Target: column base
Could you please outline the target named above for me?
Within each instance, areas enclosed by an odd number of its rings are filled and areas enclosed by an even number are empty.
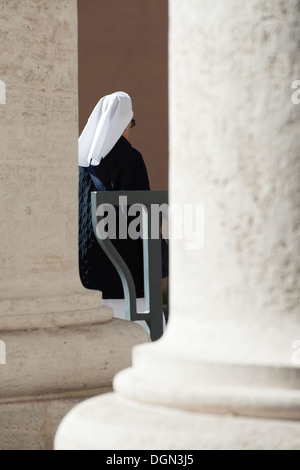
[[[230,415],[219,415],[195,413],[168,408],[142,404],[126,399],[118,394],[114,393],[90,399],[76,406],[62,421],[55,438],[55,450],[206,450],[300,450],[300,423],[294,421],[270,419],[260,419],[241,417]]]
[[[111,392],[111,387],[104,387],[101,389],[74,393],[70,392],[64,396],[47,396],[19,397],[9,400],[4,400],[0,402],[0,450],[53,450],[53,440],[57,429],[62,418],[75,406],[79,403],[93,396],[106,393]]]
[[[32,450],[53,448],[54,433],[64,415],[75,405],[88,397],[111,391],[113,378],[119,371],[131,365],[132,348],[138,344],[149,342],[150,338],[142,327],[131,322],[116,319],[112,320],[113,312],[111,308],[99,306],[98,296],[98,307],[83,310],[65,311],[38,315],[36,311],[13,317],[11,322],[5,317],[0,318],[0,338],[6,345],[6,365],[0,365],[0,449],[23,449]],[[27,318],[28,330],[25,324]],[[3,328],[5,321],[7,328]]]
[[[277,328],[269,327],[267,331],[271,338],[267,343],[270,347],[264,344],[263,339],[264,329],[257,326],[240,322],[240,324],[223,326],[218,323],[215,327],[203,325],[182,326],[182,321],[178,321],[181,331],[174,324],[169,325],[162,339],[150,345],[141,345],[133,350],[133,367],[118,374],[114,381],[114,391],[131,400],[146,404],[203,413],[229,414],[267,418],[300,420],[300,368],[292,363],[291,357],[293,338],[299,337],[299,328],[285,327]],[[189,331],[188,335],[179,334],[184,331]],[[217,344],[221,344],[223,348],[218,348]]]

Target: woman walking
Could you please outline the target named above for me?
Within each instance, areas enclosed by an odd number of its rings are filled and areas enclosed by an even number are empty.
[[[150,190],[149,180],[146,167],[141,154],[131,146],[128,140],[131,128],[135,126],[131,98],[125,92],[116,92],[101,99],[96,106],[89,119],[79,139],[79,267],[82,284],[87,288],[102,291],[103,303],[113,307],[115,317],[125,319],[125,306],[123,288],[120,278],[116,270],[97,242],[93,232],[91,217],[90,192],[95,191],[103,191]],[[114,239],[113,243],[126,263],[132,275],[136,287],[137,307],[139,311],[144,311],[143,253],[141,240],[133,240],[129,238],[125,240]],[[146,322],[138,322],[147,330]]]

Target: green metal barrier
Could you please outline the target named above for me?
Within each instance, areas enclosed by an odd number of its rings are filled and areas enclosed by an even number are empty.
[[[161,248],[161,238],[156,239],[151,237],[152,216],[151,205],[154,204],[159,205],[168,204],[168,191],[107,191],[105,192],[92,192],[91,196],[93,229],[98,242],[117,270],[122,282],[124,292],[125,304],[125,318],[132,321],[141,320],[147,321],[150,329],[150,334],[152,341],[158,340],[163,335],[163,314],[162,291],[162,271]],[[97,225],[104,216],[98,215],[97,210],[102,204],[109,204],[115,206],[119,206],[119,197],[126,197],[128,207],[134,204],[143,205],[142,215],[143,223],[143,248],[144,270],[145,312],[137,312],[136,305],[136,292],[134,282],[131,274],[126,264],[112,243],[108,238],[102,239],[99,235],[97,229]],[[159,219],[159,233],[161,233],[162,216]]]

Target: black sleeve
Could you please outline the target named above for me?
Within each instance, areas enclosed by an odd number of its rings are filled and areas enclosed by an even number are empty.
[[[122,159],[119,169],[117,181],[117,186],[116,190],[150,190],[150,188],[147,170],[143,159],[141,154],[135,149],[131,149]]]

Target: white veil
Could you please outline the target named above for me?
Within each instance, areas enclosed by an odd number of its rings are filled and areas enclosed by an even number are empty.
[[[98,103],[91,114],[85,127],[79,138],[79,166],[87,167],[91,164],[95,166],[99,165],[102,159],[110,152],[117,142],[130,122],[133,116],[132,103],[131,99],[127,93],[121,92],[117,92],[103,97]]]

